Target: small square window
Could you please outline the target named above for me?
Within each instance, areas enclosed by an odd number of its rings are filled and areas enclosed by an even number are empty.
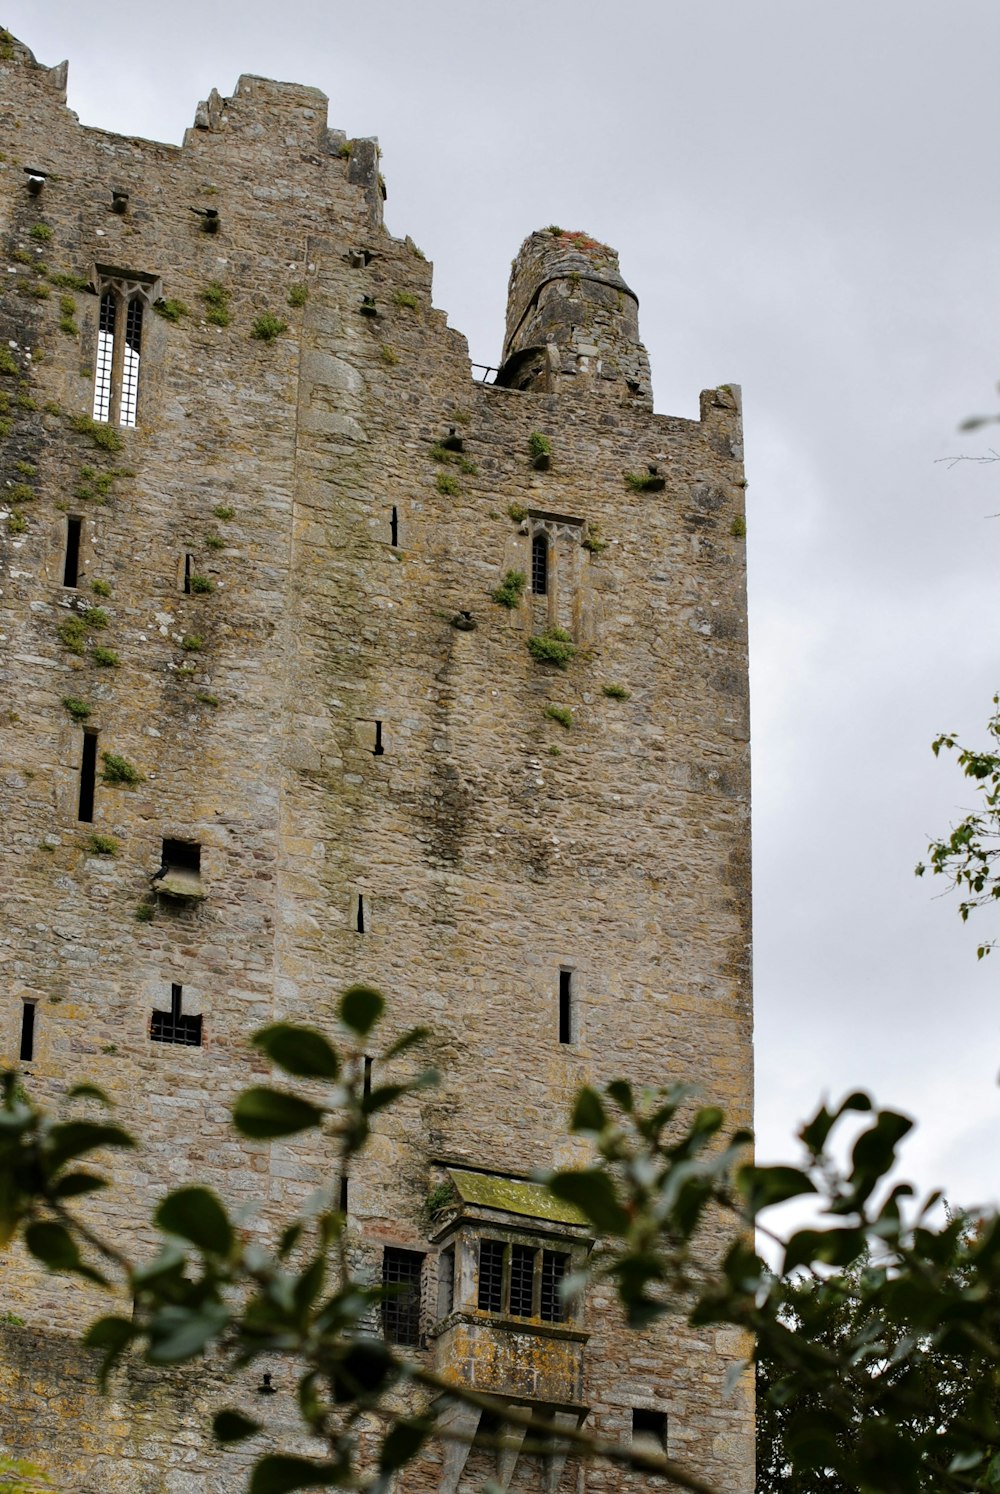
[[[635,1407],[632,1411],[632,1445],[652,1452],[667,1453],[667,1412],[650,1408]]]

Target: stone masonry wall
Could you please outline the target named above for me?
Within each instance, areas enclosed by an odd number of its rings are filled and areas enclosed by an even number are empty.
[[[623,380],[595,399],[592,380],[561,378],[554,393],[473,383],[465,342],[431,305],[431,269],[411,244],[384,233],[376,147],[327,129],[324,96],[311,89],[242,77],[231,100],[211,95],[179,149],[82,128],[64,103],[65,76],[11,43],[0,61],[2,292],[0,299],[0,704],[4,750],[0,1061],[16,1062],[23,1002],[37,1002],[31,1093],[53,1105],[77,1081],[99,1083],[144,1142],[94,1216],[143,1248],[149,1207],[167,1188],[195,1179],[251,1211],[248,1227],[265,1233],[330,1175],[321,1137],[279,1147],[240,1143],[225,1124],[234,1095],[262,1072],[248,1035],[276,1017],[330,1026],[339,990],[359,978],[386,990],[390,1029],[431,1026],[444,1085],[384,1117],[349,1189],[355,1248],[376,1272],[384,1244],[429,1251],[422,1211],[433,1161],[524,1173],[573,1157],[564,1122],[576,1086],[624,1074],[639,1084],[692,1078],[740,1124],[751,1119],[748,731],[741,427],[737,393],[727,386],[703,394],[699,421],[654,416]],[[6,1331],[0,1445],[37,1459],[65,1490],[218,1491],[242,1488],[246,1463],[215,1451],[196,1423],[221,1392],[215,1373],[164,1378],[132,1365],[106,1409],[72,1340],[96,1304],[16,1255],[0,1256],[0,1310],[25,1322]],[[671,1451],[740,1494],[753,1484],[748,1387],[723,1400],[724,1372],[746,1349],[735,1337],[668,1326],[629,1335],[601,1288],[585,1307],[584,1400],[597,1431],[627,1437],[636,1405],[668,1412]],[[91,429],[100,268],[153,277],[176,319],[145,313],[136,425],[108,452]],[[203,903],[177,906],[149,892],[165,837],[200,842]],[[142,773],[136,786],[97,784],[93,825],[76,820],[84,726]],[[199,1048],[150,1042],[150,1017],[177,984],[204,1027]],[[509,570],[530,574],[532,536],[550,536],[550,590],[504,610],[490,596]],[[567,629],[580,647],[565,673],[533,660],[526,639],[549,625]],[[640,357],[633,301],[598,332]],[[573,970],[573,1042],[558,1042],[559,970]],[[67,520],[82,520],[79,584],[62,586]],[[439,1486],[439,1452],[404,1478],[406,1490]],[[132,1484],[110,1485],[106,1469],[128,1442]],[[264,311],[288,324],[272,342],[250,336]],[[625,479],[653,465],[663,490],[635,492]],[[532,433],[552,444],[547,471],[532,464]],[[183,1421],[142,1407],[168,1404],[185,1387]],[[590,1469],[586,1487],[611,1490],[622,1476]],[[185,556],[211,590],[184,592]],[[94,854],[91,834],[115,837],[117,855]],[[525,1460],[512,1487],[528,1488],[541,1477]],[[436,446],[453,428],[464,449],[445,457]],[[277,1408],[273,1440],[288,1439],[291,1416]],[[545,713],[552,705],[573,713],[569,730]],[[48,173],[33,196],[24,167]],[[477,1488],[477,1454],[459,1487]],[[62,702],[90,706],[83,725]]]

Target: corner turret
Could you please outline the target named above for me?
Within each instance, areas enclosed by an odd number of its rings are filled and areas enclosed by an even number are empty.
[[[638,337],[638,299],[620,275],[617,252],[580,232],[570,232],[554,227],[534,232],[525,241],[513,263],[509,286],[503,362],[496,383],[516,389],[555,392],[567,378],[585,382],[596,392],[623,402],[653,408],[648,357]]]

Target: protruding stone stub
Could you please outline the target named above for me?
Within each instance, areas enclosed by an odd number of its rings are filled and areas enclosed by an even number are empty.
[[[552,392],[564,377],[585,381],[594,391],[651,408],[652,402],[648,357],[639,339],[637,298],[620,275],[617,252],[582,233],[550,228],[535,232],[525,242],[513,264],[509,288],[503,364],[496,382],[507,387]]]

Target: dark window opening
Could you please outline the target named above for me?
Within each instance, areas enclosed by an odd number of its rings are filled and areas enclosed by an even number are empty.
[[[667,1412],[652,1409],[636,1407],[632,1411],[632,1436],[633,1444],[640,1439],[653,1450],[667,1452]]]
[[[547,595],[548,569],[548,539],[544,533],[537,533],[532,540],[531,565],[531,589],[533,594],[540,595]]]
[[[515,1244],[512,1248],[509,1299],[509,1311],[512,1316],[529,1317],[533,1316],[533,1290],[535,1255],[535,1250],[530,1247]]]
[[[357,904],[356,927],[358,933],[365,933],[365,916],[363,896],[360,892],[357,898]]]
[[[200,874],[200,861],[201,847],[199,843],[175,839],[164,839],[162,843],[162,869],[164,873],[177,870]]]
[[[573,971],[568,969],[561,969],[559,975],[559,1044],[569,1044],[573,1042],[572,1025],[573,1006],[572,997],[572,985]]]
[[[190,594],[191,590],[191,578],[193,566],[193,556],[189,553],[185,553],[184,560],[183,587],[184,594]]]
[[[120,425],[134,427],[136,423],[141,338],[143,317],[142,301],[134,297],[127,306],[120,409]]]
[[[67,521],[67,530],[63,585],[69,587],[76,587],[78,582],[82,519],[76,516],[68,516]]]
[[[202,1015],[187,1015],[182,1013],[182,985],[171,984],[171,1006],[169,1012],[153,1009],[150,1031],[150,1037],[152,1041],[192,1046],[202,1046]]]
[[[78,813],[78,821],[89,823],[93,821],[96,774],[97,748],[98,734],[93,731],[84,731],[83,738],[81,762]]]
[[[420,1253],[393,1247],[385,1247],[383,1255],[382,1283],[390,1291],[381,1304],[383,1334],[387,1342],[405,1346],[418,1347],[421,1341],[420,1324],[420,1286],[423,1257]]]
[[[455,1250],[452,1245],[441,1252],[438,1263],[438,1318],[444,1318],[453,1310],[455,1290]]]
[[[373,749],[373,756],[384,755],[384,747],[382,739],[382,724],[381,720],[374,721],[375,731],[375,743]]]
[[[503,1269],[505,1248],[502,1241],[483,1238],[480,1242],[478,1290],[478,1306],[480,1310],[497,1313],[502,1312],[503,1302]]]
[[[542,1254],[542,1269],[540,1295],[540,1315],[543,1320],[557,1323],[565,1321],[565,1313],[559,1287],[567,1273],[569,1258],[567,1254],[545,1249]]]
[[[22,1005],[22,1012],[19,1056],[20,1062],[31,1062],[33,1058],[35,1022],[35,1003],[25,1001]]]
[[[372,1085],[373,1058],[365,1054],[363,1062],[363,1098],[367,1099],[371,1095]]]
[[[346,1217],[348,1210],[348,1197],[349,1181],[348,1176],[345,1171],[340,1177],[339,1190],[339,1211]]]
[[[396,548],[398,544],[398,514],[397,507],[393,506],[391,512],[391,545]]]

